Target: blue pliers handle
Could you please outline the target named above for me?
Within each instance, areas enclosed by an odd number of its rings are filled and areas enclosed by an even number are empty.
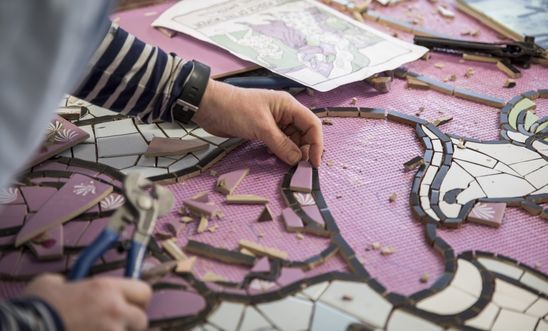
[[[157,218],[167,213],[173,207],[173,195],[164,187],[154,184],[138,173],[129,173],[124,182],[124,194],[126,201],[124,205],[115,212],[107,226],[91,244],[80,254],[69,275],[69,280],[78,280],[87,276],[95,263],[105,252],[113,247],[120,240],[120,235],[128,225],[134,225],[134,231],[125,267],[125,276],[131,278],[139,278],[141,273],[141,266],[146,253],[148,243],[154,229]]]
[[[69,280],[79,280],[84,278],[89,274],[90,270],[97,260],[107,251],[116,245],[120,237],[120,235],[112,229],[107,227],[100,234],[80,255],[74,265],[69,276]],[[146,252],[147,247],[144,245],[136,241],[132,241],[127,257],[127,259],[124,276],[130,278],[138,279],[140,276],[142,262]]]

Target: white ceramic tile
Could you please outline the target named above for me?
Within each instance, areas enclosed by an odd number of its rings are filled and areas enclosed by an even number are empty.
[[[304,300],[291,296],[290,296],[274,302],[264,303],[256,305],[256,308],[280,329],[283,330],[299,330],[308,329],[313,307],[313,304],[309,301]]]
[[[515,197],[524,196],[535,191],[535,188],[529,183],[525,179],[506,174],[499,174],[476,178],[478,182],[488,198],[494,198]]]
[[[86,106],[91,114],[95,117],[99,117],[108,116],[118,115],[119,113],[100,107],[90,104],[87,106]]]
[[[80,121],[89,120],[94,119],[95,117],[89,113],[84,116],[80,118]]]
[[[176,123],[162,122],[164,123],[158,123],[158,125],[164,132],[168,137],[173,138],[180,138],[186,136],[187,134],[186,130],[185,130],[180,126]]]
[[[461,160],[455,160],[454,162],[458,163],[460,166],[473,176],[476,177],[500,173],[500,171],[487,167],[473,163]]]
[[[158,157],[157,165],[158,167],[167,168],[172,164],[176,162],[176,161],[170,158],[164,157]]]
[[[146,141],[150,143],[154,137],[157,137],[166,138],[166,136],[163,131],[159,128],[157,124],[153,123],[154,124],[139,124],[138,127],[139,130],[144,137]]]
[[[434,165],[440,166],[442,162],[442,157],[443,153],[441,152],[435,152],[432,159],[431,164]]]
[[[548,300],[544,298],[540,298],[528,308],[526,312],[529,315],[542,318],[548,314]]]
[[[521,277],[523,273],[522,269],[516,266],[506,262],[487,257],[478,257],[478,261],[487,269],[494,272],[513,278],[517,280]]]
[[[241,324],[240,323],[239,331],[253,331],[268,328],[272,328],[272,326],[256,309],[251,306],[247,306],[244,311],[244,313]]]
[[[477,181],[472,181],[468,187],[458,194],[457,199],[457,203],[461,204],[463,205],[472,200],[486,197],[486,195],[480,186]]]
[[[191,132],[191,135],[198,137],[209,142],[213,144],[218,145],[229,139],[227,138],[226,138],[215,136],[209,133],[202,128],[197,128]]]
[[[318,301],[315,305],[314,313],[310,330],[313,331],[327,331],[342,330],[346,330],[349,325],[355,323],[360,323],[360,321],[355,318],[324,304]]]
[[[137,171],[142,173],[145,177],[153,177],[155,176],[164,175],[168,173],[167,169],[162,168],[148,167],[144,167],[137,166],[133,167],[127,168],[120,171],[125,174],[126,174]]]
[[[432,141],[433,149],[436,152],[441,152],[443,151],[443,147],[440,141],[441,140],[434,140]]]
[[[511,140],[516,141],[521,143],[525,143],[526,139],[529,137],[519,132],[513,131],[507,131],[506,133]]]
[[[316,301],[322,294],[329,285],[329,282],[323,282],[308,287],[302,290],[301,293],[302,293],[312,300]]]
[[[202,324],[201,327],[202,327],[202,331],[221,331],[224,329],[218,328],[210,324]]]
[[[214,145],[210,144],[209,143],[208,149],[195,152],[191,153],[197,158],[200,159],[204,158],[208,155],[213,152],[213,150],[218,148],[220,148]]]
[[[518,311],[525,311],[532,303],[536,301],[538,297],[530,292],[500,279],[495,279],[495,290],[492,299],[494,303],[503,308],[506,308]]]
[[[441,291],[418,302],[416,306],[418,308],[426,311],[443,315],[447,315],[456,314],[465,311],[476,303],[477,299],[471,295],[463,291],[452,286],[449,286]]]
[[[128,156],[115,157],[105,158],[99,158],[98,162],[112,167],[116,169],[123,169],[134,166],[136,164],[137,160],[140,157],[137,155],[130,155]]]
[[[319,301],[326,303],[358,318],[363,321],[376,327],[383,327],[393,306],[383,297],[372,289],[367,284],[348,281],[333,281],[321,296]],[[352,296],[352,300],[343,300],[344,295]]]
[[[425,213],[435,220],[438,221],[440,220],[438,216],[436,214],[432,209],[424,209]]]
[[[110,157],[132,155],[143,154],[147,151],[148,146],[146,142],[138,132],[133,134],[115,136],[100,138],[97,139],[97,146],[99,157]]]
[[[504,309],[501,309],[492,329],[494,331],[534,331],[536,325],[538,320],[536,318],[520,313]]]
[[[498,162],[494,169],[507,174],[516,176],[520,177],[520,175],[515,171],[507,165],[501,162]]]
[[[422,196],[427,197],[429,196],[429,192],[430,186],[425,184],[421,184],[419,191],[419,195]]]
[[[492,303],[489,303],[478,315],[473,318],[466,321],[465,325],[483,330],[489,330],[493,324],[498,313],[500,309],[499,307]]]
[[[72,153],[73,151],[74,158],[76,158],[88,161],[95,162],[97,161],[96,150],[96,145],[94,144],[78,144],[72,148]]]
[[[540,153],[545,156],[548,156],[548,145],[538,140],[537,140],[532,143],[532,147]]]
[[[547,185],[532,193],[533,195],[540,194],[548,194],[548,183]]]
[[[469,186],[468,185],[474,178],[464,170],[461,166],[454,162],[453,162],[450,167],[440,187],[440,193],[445,193],[446,192],[455,189],[463,189]],[[444,194],[440,194],[441,197]]]
[[[544,279],[543,279],[529,272],[525,272],[525,274],[521,277],[520,281],[524,284],[545,294],[548,294],[548,283],[545,277]]]
[[[538,189],[543,187],[548,184],[548,162],[545,163],[547,164],[543,167],[534,171],[531,173],[525,176],[526,180]]]
[[[470,262],[466,260],[462,259],[457,259],[457,270],[451,283],[451,285],[479,299],[482,289],[482,278],[480,273],[478,269]]]
[[[132,118],[127,118],[129,119],[124,119],[120,120],[101,123],[94,125],[95,133],[96,137],[98,138],[129,134],[136,133],[137,131]]]
[[[440,331],[445,329],[432,323],[427,320],[398,309],[393,312],[388,322],[386,331]]]
[[[547,161],[541,158],[533,160],[518,163],[511,165],[511,168],[521,175],[525,175],[538,169],[546,165]]]
[[[434,166],[429,166],[426,171],[421,182],[421,184],[430,185],[434,179],[435,176],[439,169],[438,167]]]
[[[137,161],[137,166],[150,167],[155,167],[156,165],[156,158],[154,157],[146,157],[143,155],[141,155],[138,162]],[[171,162],[173,162],[172,160]]]
[[[425,133],[432,141],[437,140],[439,140],[440,139],[425,126],[421,126],[421,127]]]
[[[548,322],[544,320],[540,320],[539,323],[536,328],[535,331],[548,331]]]
[[[452,218],[457,218],[462,208],[462,206],[458,204],[450,204],[442,200],[441,199],[438,203],[439,207],[446,216]]]
[[[222,301],[218,308],[211,314],[207,317],[207,321],[217,327],[228,330],[236,330],[241,318],[243,312],[245,307],[243,304],[224,301]]]
[[[496,165],[497,161],[491,157],[473,150],[465,148],[466,149],[455,148],[453,155],[453,159],[463,160],[466,161],[482,165],[487,167],[492,168]]]
[[[170,166],[169,165],[169,170],[171,173],[179,171],[183,169],[185,169],[195,165],[199,163],[198,159],[191,154],[189,154],[184,157],[178,161],[177,161]]]
[[[61,153],[57,154],[57,156],[65,157],[70,158],[74,157],[73,156],[72,152],[72,148],[66,150]]]
[[[78,127],[87,133],[89,134],[89,137],[83,142],[86,143],[95,143],[95,136],[91,125],[86,125]]]
[[[508,165],[519,162],[527,161],[529,160],[536,159],[540,156],[535,152],[526,148],[512,144],[508,142],[494,144],[467,142],[466,145],[467,148],[479,151]]]
[[[420,203],[424,210],[425,209],[429,209],[430,207],[430,200],[428,196],[421,196],[420,199]]]

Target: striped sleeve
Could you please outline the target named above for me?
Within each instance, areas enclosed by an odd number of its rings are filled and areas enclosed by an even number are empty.
[[[21,331],[64,331],[64,325],[56,312],[45,302],[37,298],[27,298],[4,302],[0,302],[0,330]]]
[[[182,91],[184,82],[190,71],[191,65],[173,54],[168,54],[158,48],[141,41],[112,23],[109,30],[90,61],[88,73],[73,95],[97,105],[123,114],[140,118],[144,122],[173,121],[171,107]]]

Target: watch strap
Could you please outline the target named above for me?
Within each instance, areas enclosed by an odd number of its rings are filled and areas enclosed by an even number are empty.
[[[208,84],[210,75],[210,67],[195,60],[192,61],[193,66],[188,76],[183,85],[183,89],[179,97],[177,98],[172,107],[172,111],[174,119],[183,123],[189,123],[198,109]]]

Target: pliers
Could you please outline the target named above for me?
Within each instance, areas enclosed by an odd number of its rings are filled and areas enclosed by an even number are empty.
[[[173,205],[173,195],[169,190],[159,185],[154,184],[138,172],[128,174],[124,181],[124,188],[125,204],[116,211],[106,227],[90,245],[81,253],[70,272],[69,279],[78,280],[86,277],[97,259],[117,243],[126,226],[134,224],[134,231],[126,262],[125,276],[131,278],[139,278],[142,264],[150,237],[154,229],[157,218],[169,212]]]

